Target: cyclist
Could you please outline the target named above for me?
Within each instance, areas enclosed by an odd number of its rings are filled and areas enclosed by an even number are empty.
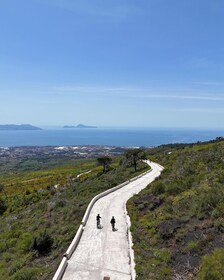
[[[110,222],[112,226],[112,231],[115,231],[115,224],[116,222],[114,216],[112,216],[112,218]]]
[[[100,228],[100,221],[101,217],[99,213],[96,217],[97,224],[97,228]]]

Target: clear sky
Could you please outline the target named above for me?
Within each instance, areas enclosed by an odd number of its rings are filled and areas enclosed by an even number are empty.
[[[75,125],[79,123],[101,126],[181,127],[212,128],[224,128],[224,0],[116,0],[110,1],[96,0],[0,0],[0,124],[13,123],[30,123],[34,125]]]

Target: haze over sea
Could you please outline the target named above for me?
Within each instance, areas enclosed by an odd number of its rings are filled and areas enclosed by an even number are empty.
[[[47,129],[32,131],[0,131],[0,147],[27,146],[56,146],[79,145],[97,145],[120,146],[129,146],[134,147],[143,146],[147,147],[156,146],[163,144],[176,143],[190,143],[200,141],[205,141],[214,139],[217,137],[224,137],[224,130],[211,130],[189,129],[183,129],[139,128],[111,128],[77,129],[47,128]]]

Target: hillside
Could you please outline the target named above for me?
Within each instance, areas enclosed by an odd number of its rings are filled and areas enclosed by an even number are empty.
[[[158,279],[193,279],[218,280],[223,279],[224,255],[224,164],[224,140],[209,142],[210,143],[164,145],[147,151],[149,158],[159,163],[165,167],[161,177],[128,202],[128,210],[131,217],[137,275],[139,280]],[[50,150],[46,153],[45,148],[39,155],[37,150],[26,150],[25,154],[17,149],[3,151],[0,160],[0,275],[4,280],[46,280],[51,279],[65,251],[73,238],[88,204],[93,196],[126,180],[144,171],[144,165],[138,164],[136,173],[123,156],[112,156],[111,169],[104,173],[102,166],[97,166],[97,159],[85,159],[71,158],[70,153],[56,154]],[[11,156],[7,164],[4,152]],[[77,174],[93,171],[78,178]]]
[[[192,279],[219,280],[224,279],[224,273],[223,269],[224,265],[224,142],[221,138],[220,141],[214,141],[210,143],[202,143],[187,145],[171,145],[163,146],[152,149],[148,155],[151,159],[159,163],[165,167],[161,177],[151,184],[138,195],[131,199],[128,203],[128,211],[131,217],[132,223],[132,231],[134,242],[137,275],[139,280],[158,279]]]
[[[117,157],[113,156],[109,168],[103,173],[103,166],[98,166],[96,159],[80,159],[72,158],[66,154],[60,158],[54,153],[55,158],[49,155],[49,150],[44,158],[42,149],[41,155],[37,158],[37,150],[34,157],[23,158],[24,152],[20,158],[14,157],[6,164],[4,157],[0,157],[0,261],[0,279],[9,280],[48,280],[52,278],[61,260],[64,253],[67,249],[75,234],[89,202],[95,195],[121,183],[147,170],[144,164],[140,163],[138,165],[137,171],[125,161],[124,157],[119,156]],[[79,173],[87,173],[78,177]],[[11,155],[15,152],[13,149]]]

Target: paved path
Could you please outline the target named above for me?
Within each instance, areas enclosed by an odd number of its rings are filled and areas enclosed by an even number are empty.
[[[131,273],[129,248],[129,244],[127,234],[128,229],[127,218],[125,212],[125,205],[128,199],[144,188],[158,176],[161,174],[162,167],[155,163],[150,163],[152,170],[151,172],[132,182],[120,189],[100,199],[94,204],[79,244],[76,250],[68,262],[68,266],[62,279],[65,280],[103,280],[105,276],[110,277],[110,280],[131,280]],[[102,229],[96,229],[96,216],[98,213],[102,216],[101,223],[103,227]],[[111,228],[110,220],[113,215],[116,220],[116,225],[117,231],[113,232]]]

